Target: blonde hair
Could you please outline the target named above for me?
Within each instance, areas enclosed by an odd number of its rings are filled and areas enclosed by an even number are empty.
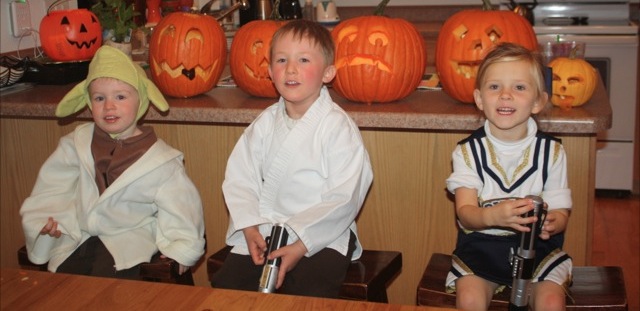
[[[487,70],[491,65],[502,62],[520,61],[524,61],[530,64],[531,74],[536,85],[538,97],[542,96],[543,93],[546,92],[544,75],[544,68],[542,57],[540,53],[526,49],[520,45],[508,42],[504,42],[495,46],[485,57],[479,67],[475,84],[475,89],[480,89],[482,84],[484,81]]]

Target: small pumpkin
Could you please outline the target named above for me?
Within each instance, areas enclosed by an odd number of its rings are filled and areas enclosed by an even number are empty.
[[[44,53],[50,58],[55,61],[82,61],[91,59],[102,43],[102,29],[97,17],[90,11],[86,9],[76,9],[72,10],[58,10],[49,12],[42,18],[39,29],[39,36]]]
[[[268,69],[270,62],[270,47],[272,36],[285,22],[273,20],[254,20],[242,26],[236,33],[231,46],[229,64],[231,74],[237,86],[247,93],[258,97],[275,98],[279,95],[269,76]]]
[[[351,18],[341,22],[332,31],[332,36],[336,45],[335,62],[337,72],[332,84],[337,93],[343,97],[353,101],[370,104],[376,102],[381,103],[399,100],[415,91],[423,76],[426,64],[426,45],[423,38],[414,25],[404,19],[381,16],[388,0],[383,0],[379,5],[374,15]]]
[[[483,0],[483,9],[471,9],[459,11],[448,18],[443,25],[439,33],[436,44],[435,65],[444,92],[453,98],[464,103],[474,103],[473,93],[478,67],[488,52],[497,44],[503,42],[510,42],[519,44],[530,50],[536,50],[538,46],[536,35],[531,24],[522,16],[508,10],[493,10],[490,1]]]
[[[570,56],[568,57],[557,57],[548,64],[552,71],[552,92],[551,101],[553,105],[566,109],[582,105],[590,99],[595,89],[597,81],[597,71],[593,66],[583,59]]]
[[[162,18],[155,28],[149,44],[149,58],[151,77],[162,93],[169,96],[186,98],[204,93],[212,89],[219,80],[226,63],[227,52],[226,37],[219,23],[212,16],[183,12],[174,12]]]

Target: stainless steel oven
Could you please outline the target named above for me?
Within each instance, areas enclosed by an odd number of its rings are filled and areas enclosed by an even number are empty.
[[[638,63],[638,26],[630,21],[629,1],[587,0],[573,1],[539,0],[533,9],[534,27],[539,43],[558,41],[582,41],[586,43],[585,59],[591,63],[599,72],[608,93],[613,112],[612,128],[599,134],[597,140],[596,171],[596,189],[632,191],[635,135],[636,109],[638,83],[637,79]],[[509,2],[505,2],[501,7],[506,8]]]

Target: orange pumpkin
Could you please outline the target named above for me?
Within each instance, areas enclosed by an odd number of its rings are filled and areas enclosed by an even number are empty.
[[[454,14],[447,19],[440,30],[436,44],[435,61],[436,69],[444,92],[453,98],[464,103],[474,103],[473,94],[478,67],[485,56],[495,45],[501,42],[510,42],[519,44],[530,50],[536,50],[538,45],[534,30],[529,22],[523,17],[511,11],[503,10],[491,10],[491,4],[484,0],[485,5],[483,10],[477,9],[463,10]]]
[[[204,93],[212,89],[219,80],[226,63],[227,52],[226,37],[223,30],[215,18],[211,16],[182,12],[175,12],[164,17],[155,28],[150,41],[149,50],[150,55],[149,60],[152,79],[164,95],[186,98]]]
[[[551,101],[553,105],[566,109],[569,109],[576,106],[581,106],[589,100],[593,94],[597,81],[597,71],[586,61],[580,58],[564,57],[559,57],[551,61],[548,66],[552,68],[552,92]]]
[[[39,29],[39,35],[44,53],[50,58],[55,61],[79,61],[91,59],[102,43],[102,29],[97,17],[91,11],[84,9],[76,9],[72,10],[60,10],[48,12],[41,21]]]
[[[366,103],[395,101],[403,98],[415,91],[424,73],[426,62],[426,46],[423,38],[413,24],[403,19],[380,16],[375,16],[356,17],[343,21],[332,30],[332,36],[336,45],[336,53],[335,62],[337,73],[333,83],[333,87],[339,95],[353,101]]]
[[[255,20],[244,25],[237,31],[230,49],[230,62],[229,62],[231,74],[238,87],[244,91],[254,96],[260,97],[275,98],[279,95],[269,76],[268,70],[270,58],[269,52],[272,36],[280,26],[285,22],[272,20]]]

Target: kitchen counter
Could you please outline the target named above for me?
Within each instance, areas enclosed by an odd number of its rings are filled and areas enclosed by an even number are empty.
[[[417,90],[402,100],[392,103],[372,104],[354,103],[340,97],[331,89],[333,99],[346,110],[361,128],[370,129],[435,130],[474,130],[483,124],[484,118],[479,110],[472,104],[465,104],[458,102],[439,90]],[[218,87],[206,93],[189,99],[167,98],[171,107],[169,112],[163,113],[151,108],[144,120],[154,122],[183,122],[195,124],[249,124],[265,108],[274,103],[277,99],[260,98],[254,97],[235,87]],[[540,129],[552,133],[596,133],[609,128],[611,124],[611,108],[606,97],[606,91],[595,92],[591,101],[584,105],[570,110],[549,107],[537,116]],[[0,97],[1,101],[0,117],[54,118],[55,105],[71,87],[71,85],[60,86],[42,85],[29,90]],[[90,119],[90,113],[85,110],[74,117]]]
[[[357,222],[360,239],[365,248],[402,251],[403,256],[403,271],[390,285],[388,292],[391,303],[415,305],[416,287],[432,252],[451,253],[455,244],[457,231],[452,196],[445,190],[445,180],[451,172],[451,154],[457,142],[482,125],[484,119],[474,105],[457,103],[441,91],[421,90],[395,103],[369,105],[349,102],[337,96],[333,97],[355,120],[362,130],[362,136],[370,155],[375,178]],[[145,123],[154,127],[158,136],[184,152],[186,170],[199,190],[203,201],[207,240],[206,258],[223,246],[228,222],[228,216],[221,189],[227,158],[247,124],[275,100],[255,98],[236,88],[219,88],[190,99],[169,99],[171,110],[162,114],[152,108],[147,114]],[[18,267],[15,253],[24,243],[19,212],[20,204],[30,193],[41,165],[53,151],[61,137],[89,119],[88,110],[62,120],[54,118],[55,105],[72,86],[37,86],[31,90],[0,96],[0,147],[2,151],[0,177],[1,267]],[[575,265],[590,265],[595,172],[596,133],[611,126],[611,106],[601,81],[591,100],[583,106],[568,110],[550,107],[538,116],[539,128],[561,138],[567,154],[569,185],[572,190],[574,206],[565,238],[565,250],[573,257]],[[194,268],[195,285],[209,287],[204,263]]]

